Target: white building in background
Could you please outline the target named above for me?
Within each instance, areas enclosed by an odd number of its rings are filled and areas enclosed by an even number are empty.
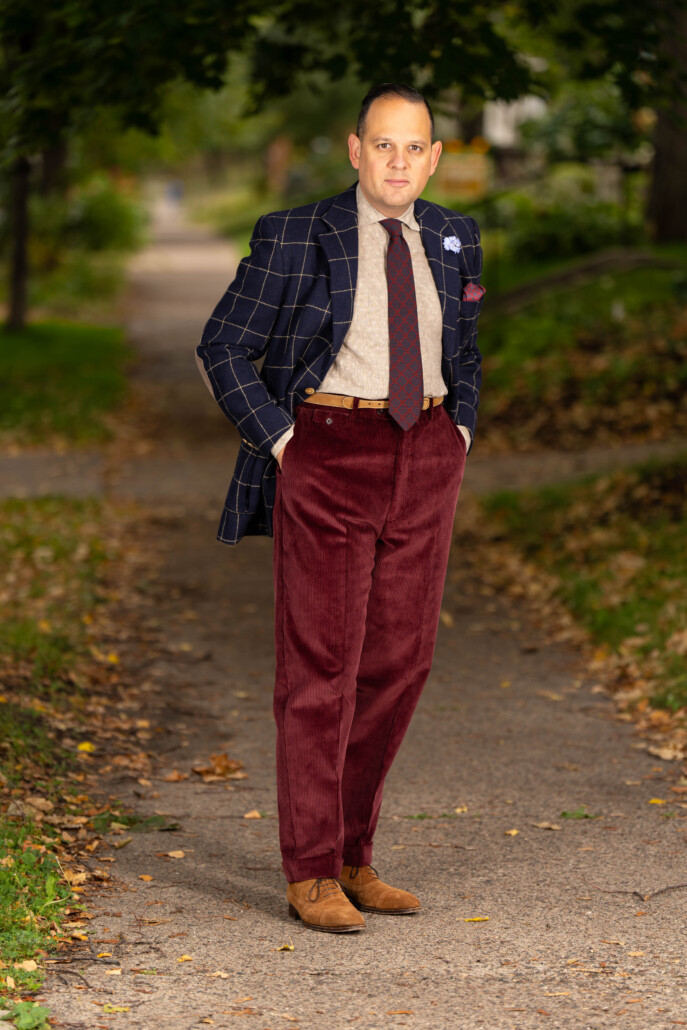
[[[542,117],[546,111],[547,107],[546,103],[542,98],[530,95],[511,102],[503,101],[487,102],[484,108],[483,117],[483,134],[490,144],[500,147],[512,147],[518,144],[519,137],[518,131],[520,124],[531,119]]]

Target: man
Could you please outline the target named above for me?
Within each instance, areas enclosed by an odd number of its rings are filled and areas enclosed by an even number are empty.
[[[481,372],[475,325],[482,298],[480,237],[475,220],[418,199],[440,160],[441,143],[433,140],[433,115],[423,95],[404,85],[384,84],[367,93],[348,152],[360,182],[334,198],[261,218],[236,278],[208,321],[197,353],[209,388],[243,437],[218,536],[229,544],[250,533],[274,533],[277,765],[280,840],[290,913],[312,929],[340,932],[362,929],[364,912],[407,915],[421,908],[417,896],[383,883],[370,864],[384,780],[402,740],[430,669],[458,493],[476,419]],[[253,362],[265,355],[260,372]]]

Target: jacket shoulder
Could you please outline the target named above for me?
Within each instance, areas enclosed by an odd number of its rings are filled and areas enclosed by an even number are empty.
[[[310,203],[287,209],[272,212],[261,217],[255,229],[271,237],[290,242],[310,239],[314,232],[320,233],[328,227],[322,218],[329,210],[338,206],[350,207],[350,195],[353,190],[349,189],[342,193]]]

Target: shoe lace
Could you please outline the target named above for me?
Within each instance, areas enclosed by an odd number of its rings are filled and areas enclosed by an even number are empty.
[[[336,893],[343,892],[338,880],[332,877],[321,877],[315,879],[315,882],[308,892],[308,901],[315,902],[321,898],[323,899]]]
[[[379,878],[378,873],[376,869],[370,865],[363,867],[351,867],[350,876],[351,879],[355,879],[360,871],[361,868],[369,870],[375,878]]]

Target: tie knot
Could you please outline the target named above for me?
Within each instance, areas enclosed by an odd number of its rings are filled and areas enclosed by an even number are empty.
[[[392,238],[402,237],[402,222],[398,219],[389,218],[380,221],[380,223],[386,230]]]

